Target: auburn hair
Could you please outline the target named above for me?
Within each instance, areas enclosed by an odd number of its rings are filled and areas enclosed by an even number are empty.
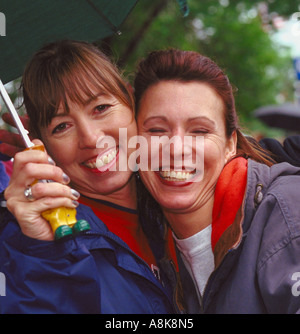
[[[162,81],[169,81],[190,82],[197,81],[208,84],[221,98],[223,102],[225,111],[226,134],[229,139],[235,130],[237,134],[237,156],[242,156],[246,158],[251,158],[256,161],[266,164],[269,166],[274,163],[271,157],[271,153],[262,149],[256,141],[251,138],[249,140],[243,134],[239,126],[238,117],[236,110],[233,89],[228,78],[223,71],[213,60],[194,51],[185,51],[173,49],[150,52],[147,58],[141,60],[138,66],[135,78],[134,85],[136,108],[136,114],[138,114],[139,107],[142,97],[148,88]]]

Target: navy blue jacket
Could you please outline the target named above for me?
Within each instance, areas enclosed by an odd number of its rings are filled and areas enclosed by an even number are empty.
[[[0,192],[2,192],[8,185],[9,181],[9,177],[7,173],[6,172],[5,166],[4,165],[2,161],[0,159]]]
[[[91,226],[91,231],[66,241],[58,242],[50,242],[34,240],[22,234],[18,225],[10,213],[4,208],[0,208],[0,272],[5,275],[6,283],[6,296],[0,296],[0,314],[15,313],[40,313],[81,314],[85,313],[120,314],[155,314],[176,313],[173,307],[172,298],[154,275],[149,267],[143,260],[133,253],[123,241],[107,229],[103,222],[98,219],[89,207],[81,205],[77,208],[77,219],[87,219]]]

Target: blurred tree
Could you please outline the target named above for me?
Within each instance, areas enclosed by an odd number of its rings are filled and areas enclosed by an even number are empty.
[[[189,14],[186,18],[181,14],[178,0],[154,0],[148,1],[140,0],[121,28],[123,33],[121,36],[113,36],[99,43],[102,49],[112,56],[131,81],[137,61],[153,50],[171,47],[198,51],[212,58],[225,70],[236,89],[236,102],[242,124],[246,124],[248,129],[258,131],[272,136],[272,133],[283,135],[283,132],[273,132],[253,117],[252,113],[254,109],[264,105],[293,100],[293,75],[292,62],[288,52],[282,53],[272,40],[272,35],[275,30],[273,23],[279,15],[287,17],[295,12],[300,11],[299,0],[187,0],[189,7]],[[16,89],[12,89],[12,100],[16,99]],[[12,86],[19,86],[15,81]],[[20,105],[18,99],[16,105]]]
[[[154,0],[150,1],[139,1],[134,10],[122,27],[123,34],[110,40],[110,46],[113,55],[124,70],[126,74],[133,73],[138,60],[152,50],[172,47],[199,51],[215,60],[227,73],[232,83],[237,89],[236,98],[237,108],[240,113],[242,124],[247,124],[247,128],[265,130],[264,126],[254,119],[252,114],[253,110],[263,105],[276,103],[279,96],[291,101],[293,97],[293,78],[292,63],[289,56],[283,56],[272,40],[271,36],[274,31],[273,20],[278,15],[288,16],[299,10],[299,2],[295,0],[276,1],[238,0],[187,0],[190,9],[188,17],[183,17],[180,12],[178,2],[174,0]]]

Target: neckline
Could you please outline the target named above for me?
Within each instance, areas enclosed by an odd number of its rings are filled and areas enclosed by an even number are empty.
[[[103,205],[105,205],[113,208],[119,210],[129,213],[134,214],[138,214],[138,210],[133,209],[122,206],[105,200],[93,198],[88,197],[84,195],[82,195],[80,196],[88,200],[94,201]]]

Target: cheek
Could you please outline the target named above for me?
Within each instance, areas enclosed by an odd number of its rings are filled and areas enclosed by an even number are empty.
[[[131,135],[137,135],[137,126],[135,118],[131,110],[127,108],[124,110],[122,110],[122,112],[118,114],[114,115],[116,116],[113,121],[112,127],[116,128],[127,128],[128,134],[130,131]]]
[[[137,136],[138,132],[137,134],[137,126],[135,121],[134,121],[130,123],[126,126],[123,127],[126,128],[126,129],[128,140],[133,137]]]
[[[77,150],[75,148],[76,146],[74,142],[66,142],[66,140],[63,144],[61,143],[48,143],[46,147],[48,153],[56,163],[59,166],[63,168],[69,165],[75,160],[76,156],[76,152]],[[66,146],[67,148],[67,153],[66,150]]]
[[[225,162],[225,146],[223,142],[217,139],[213,140],[205,140],[204,147],[204,165],[207,166],[215,166],[220,165],[224,166]]]

